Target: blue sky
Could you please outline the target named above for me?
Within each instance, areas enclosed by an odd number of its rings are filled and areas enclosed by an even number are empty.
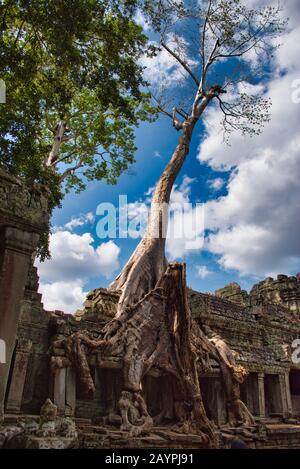
[[[174,195],[193,205],[200,202],[204,204],[205,227],[209,230],[205,245],[199,249],[188,250],[175,243],[171,243],[167,251],[168,259],[187,262],[188,285],[197,290],[212,292],[230,282],[235,281],[248,291],[255,282],[266,276],[281,273],[296,274],[300,269],[299,218],[300,208],[299,178],[300,174],[300,141],[298,129],[300,118],[296,79],[300,78],[299,54],[300,50],[299,5],[297,1],[290,0],[285,3],[285,12],[292,17],[287,33],[282,39],[283,46],[276,54],[273,71],[267,84],[267,93],[273,100],[272,121],[260,137],[251,140],[237,135],[233,136],[230,147],[226,146],[218,129],[219,115],[212,110],[208,112],[206,121],[196,128],[188,157],[177,181]],[[117,206],[119,194],[126,194],[129,202],[135,207],[138,202],[147,202],[147,193],[155,184],[171,156],[179,137],[169,118],[162,116],[153,124],[142,124],[136,131],[136,162],[130,169],[130,174],[123,174],[115,187],[97,181],[89,184],[86,191],[80,194],[71,193],[66,196],[62,208],[55,211],[52,222],[54,229],[50,244],[53,259],[38,266],[41,279],[41,290],[46,308],[75,312],[81,305],[86,293],[96,287],[106,287],[126,262],[139,240],[129,239],[98,239],[96,232],[97,218],[96,209],[101,202],[109,202]],[[150,75],[155,76],[160,65],[157,60],[149,68]],[[259,5],[266,3],[262,0],[249,0],[249,4]]]

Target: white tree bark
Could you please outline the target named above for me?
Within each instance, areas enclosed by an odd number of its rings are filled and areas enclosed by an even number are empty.
[[[63,143],[66,130],[66,126],[64,122],[63,121],[59,121],[56,126],[53,132],[54,134],[54,139],[52,147],[46,159],[45,164],[46,167],[51,167],[57,160],[59,156],[59,153],[62,142]]]

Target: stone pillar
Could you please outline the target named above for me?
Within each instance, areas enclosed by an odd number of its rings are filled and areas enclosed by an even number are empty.
[[[282,407],[282,411],[283,417],[286,417],[291,416],[292,411],[291,410],[291,405],[289,405],[288,398],[288,393],[290,396],[289,387],[289,379],[288,382],[288,387],[287,384],[286,378],[287,374],[281,374],[280,373],[279,378],[280,398]]]
[[[216,405],[216,417],[218,425],[221,425],[226,423],[227,419],[227,407],[224,393],[223,388],[220,381],[216,380],[214,385],[215,389],[216,397],[215,401]]]
[[[76,402],[76,377],[74,369],[72,367],[68,367],[66,371],[66,403],[65,414],[68,416],[75,416]]]
[[[0,170],[0,336],[1,344],[5,344],[6,352],[6,363],[0,363],[0,422],[4,416],[4,404],[12,356],[16,341],[16,336],[20,311],[20,305],[23,297],[30,264],[41,233],[47,229],[49,216],[45,189],[38,186],[27,188],[16,178]]]
[[[290,372],[286,372],[284,376],[286,393],[287,406],[287,410],[288,416],[292,416],[293,411],[292,406],[292,402],[290,386],[289,373]]]
[[[265,418],[265,399],[264,380],[264,373],[258,373],[257,380],[258,378],[258,403],[259,417],[263,418],[264,416]]]
[[[100,370],[101,369],[97,368],[95,370],[95,399],[100,401],[102,397],[101,386]]]
[[[258,407],[259,406],[255,406],[255,400],[257,397],[255,392],[253,388],[255,387],[254,384],[254,379],[255,375],[251,373],[246,380],[244,384],[246,402],[245,403],[247,406],[250,412],[255,415],[255,412]]]
[[[7,412],[18,413],[21,409],[22,399],[28,364],[29,359],[32,346],[32,341],[25,341],[23,342],[18,342],[14,363],[13,368],[6,409]]]
[[[1,238],[0,245],[1,246],[0,263],[1,274],[0,279],[0,337],[4,342],[6,346],[6,364],[0,364],[0,421],[3,417],[4,409],[4,402],[12,355],[15,346],[17,329],[20,310],[20,304],[23,297],[32,254],[36,246],[38,239],[38,234],[25,232],[13,227],[5,227],[0,234]]]
[[[59,368],[55,371],[54,380],[54,404],[57,406],[58,414],[63,415],[65,414],[66,396],[66,368]]]

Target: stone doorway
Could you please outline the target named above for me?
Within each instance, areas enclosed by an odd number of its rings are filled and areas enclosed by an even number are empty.
[[[282,416],[283,410],[282,400],[280,382],[279,375],[273,374],[265,374],[264,382],[265,402],[265,411],[267,417],[275,417]]]
[[[95,386],[95,395],[91,398],[86,398],[82,387],[77,376],[76,377],[76,417],[85,418],[93,418],[118,413],[118,402],[120,398],[123,384],[122,369],[99,368],[91,367],[91,373]]]
[[[213,420],[216,424],[221,425],[227,423],[227,412],[226,397],[223,385],[219,377],[200,377],[200,385],[203,401],[207,416],[211,420]]]
[[[252,415],[256,416],[260,416],[259,396],[258,381],[258,373],[250,373],[244,382],[240,387],[241,393],[241,400],[245,403]]]
[[[174,380],[172,376],[165,375],[159,376],[148,375],[143,378],[142,384],[143,396],[147,405],[148,411],[151,417],[156,419],[163,411],[163,418],[160,423],[164,424],[171,423],[175,423],[176,419],[174,409]]]
[[[294,416],[300,416],[300,370],[291,370],[289,377],[292,406],[292,412]]]

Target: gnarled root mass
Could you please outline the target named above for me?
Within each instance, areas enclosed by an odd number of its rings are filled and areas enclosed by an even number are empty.
[[[250,426],[255,424],[255,420],[244,403],[240,400],[240,388],[239,384],[243,383],[248,374],[244,367],[236,365],[234,352],[232,351],[224,341],[219,338],[212,339],[219,357],[219,361],[227,398],[228,414],[228,418],[229,424],[234,426],[240,424],[248,425]]]
[[[228,347],[220,340],[213,342],[208,340],[199,327],[192,319],[187,299],[185,265],[176,263],[169,265],[156,284],[147,294],[132,306],[123,308],[121,314],[105,326],[102,332],[104,337],[99,340],[92,340],[83,333],[74,334],[58,345],[64,346],[67,358],[78,371],[78,375],[89,394],[94,392],[94,384],[90,374],[87,355],[96,348],[101,357],[119,357],[123,362],[123,390],[118,404],[122,420],[122,429],[129,431],[133,435],[149,431],[153,425],[153,420],[148,413],[146,404],[143,397],[142,381],[147,372],[153,367],[166,377],[170,393],[158,416],[154,417],[154,422],[158,423],[171,418],[175,425],[173,429],[187,433],[195,433],[203,437],[203,447],[217,447],[217,442],[213,425],[207,418],[202,399],[199,383],[198,371],[204,371],[208,364],[208,356],[213,357],[219,361],[230,404],[231,420],[251,420],[249,413],[239,400],[239,382],[245,374],[235,363],[234,357]],[[54,366],[60,366],[57,362]]]

